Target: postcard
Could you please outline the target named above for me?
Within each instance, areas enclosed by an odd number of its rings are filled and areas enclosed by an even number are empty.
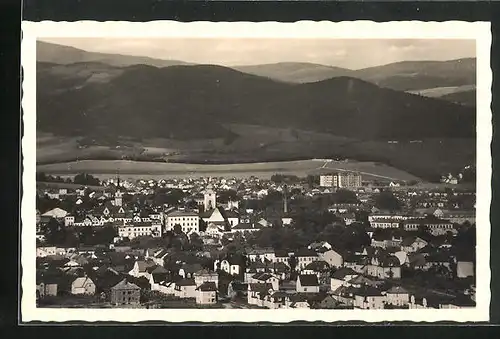
[[[21,323],[72,321],[250,323],[326,322],[479,322],[489,320],[490,288],[491,115],[490,24],[482,22],[310,22],[281,23],[221,22],[43,22],[22,22],[23,127]]]

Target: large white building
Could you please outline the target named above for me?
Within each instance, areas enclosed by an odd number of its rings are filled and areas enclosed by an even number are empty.
[[[349,188],[353,188],[362,186],[361,174],[354,172],[350,172],[344,171],[346,172],[341,172],[323,175],[320,176],[320,186],[323,187]]]
[[[200,218],[197,212],[191,211],[175,211],[168,214],[166,218],[166,230],[173,230],[174,226],[178,224],[181,226],[182,232],[188,234],[194,232],[199,233],[199,222]]]
[[[148,222],[138,222],[140,223],[129,224],[118,227],[118,233],[119,237],[131,239],[142,236],[161,237],[162,232],[161,231],[161,224],[159,224]]]

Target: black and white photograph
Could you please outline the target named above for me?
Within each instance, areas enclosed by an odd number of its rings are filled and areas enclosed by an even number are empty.
[[[488,320],[489,301],[489,238],[491,113],[490,109],[489,24],[452,22],[438,23],[351,23],[204,23],[153,23],[68,23],[46,22],[23,25],[24,111],[23,235],[23,317],[30,320],[201,321],[241,321],[350,320],[381,321],[388,320],[455,321]]]

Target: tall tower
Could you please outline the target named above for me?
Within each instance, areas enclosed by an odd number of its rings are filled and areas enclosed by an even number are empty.
[[[286,215],[288,212],[288,204],[287,189],[287,185],[284,186],[283,195],[283,206],[284,214]]]
[[[207,188],[204,193],[204,210],[207,211],[216,208],[216,192],[213,190],[212,185],[208,185]]]
[[[122,206],[122,202],[123,194],[121,191],[120,186],[120,181],[119,172],[117,172],[117,190],[115,191],[114,198],[114,205],[117,206]]]

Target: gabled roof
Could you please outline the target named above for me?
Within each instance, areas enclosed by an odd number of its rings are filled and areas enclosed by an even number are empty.
[[[139,269],[139,272],[146,272],[149,267],[155,266],[157,265],[152,262],[139,260],[140,261],[136,261],[137,264]]]
[[[182,279],[176,282],[176,285],[179,286],[195,286],[195,280],[191,278],[187,279]]]
[[[168,272],[163,266],[157,265],[151,272],[151,274],[159,274],[168,273]]]
[[[409,294],[409,292],[407,290],[400,286],[394,286],[385,292],[388,294]]]
[[[152,273],[152,276],[154,283],[159,283],[163,281],[166,281],[169,276],[168,272],[163,272],[165,273]]]
[[[189,264],[186,263],[181,266],[181,269],[183,269],[185,273],[189,273],[192,274],[199,271],[203,269],[202,265],[198,263],[190,264]]]
[[[319,284],[317,276],[312,274],[310,275],[299,275],[298,279],[299,279],[301,286],[319,286]]]
[[[196,290],[202,291],[204,292],[213,291],[217,291],[217,288],[215,282],[204,282],[204,283],[197,287]]]
[[[262,229],[264,228],[261,224],[257,223],[240,223],[233,227],[232,228],[232,229],[237,230],[249,230]]]
[[[119,282],[119,283],[112,287],[110,288],[113,290],[141,290],[139,289],[141,288],[134,284],[129,282],[125,279]]]
[[[350,268],[346,267],[343,267],[334,272],[331,277],[335,279],[342,280],[347,276],[350,275],[357,275],[359,274]]]
[[[368,297],[382,296],[382,294],[380,290],[376,288],[369,286],[363,286],[363,287],[356,289],[355,290],[354,294],[358,296]]]
[[[199,216],[198,212],[194,211],[182,211],[176,210],[178,211],[174,211],[168,214],[167,217],[188,217]]]
[[[72,283],[72,287],[79,288],[85,287],[84,286],[88,283],[92,283],[93,285],[93,281],[90,278],[86,277],[77,277]]]
[[[272,290],[273,288],[271,283],[249,283],[248,286],[249,290],[252,291],[256,291],[260,292],[265,291]]]
[[[307,249],[301,249],[296,252],[295,253],[295,257],[317,257],[318,255],[315,251]]]
[[[329,264],[326,261],[320,260],[316,261],[314,261],[308,264],[304,269],[305,270],[311,270],[317,272],[324,272],[329,270],[330,268]]]
[[[251,277],[254,279],[262,281],[266,281],[274,276],[270,274],[265,272],[260,272],[262,273],[258,273]]]

